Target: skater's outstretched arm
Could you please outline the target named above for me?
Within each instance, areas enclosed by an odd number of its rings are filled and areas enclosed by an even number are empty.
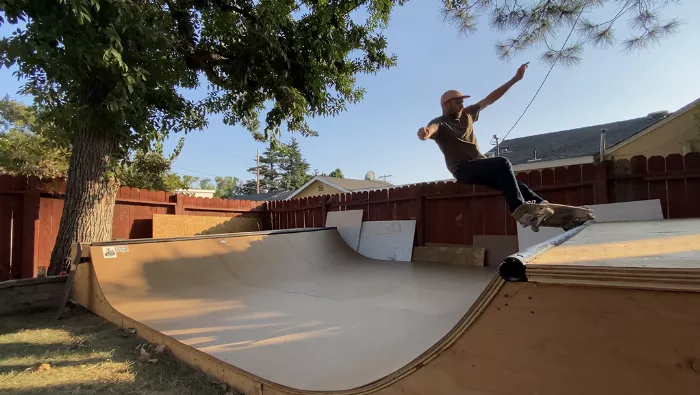
[[[528,66],[529,62],[527,62],[519,67],[516,73],[516,75],[507,82],[492,92],[485,98],[478,102],[480,110],[482,110],[488,106],[492,104],[502,97],[514,84],[522,79],[524,75],[525,71]]]

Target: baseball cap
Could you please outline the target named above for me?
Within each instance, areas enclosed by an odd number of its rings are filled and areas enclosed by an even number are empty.
[[[459,90],[448,90],[442,95],[440,100],[441,104],[443,104],[448,101],[452,99],[461,98],[468,98],[472,96],[462,94]]]

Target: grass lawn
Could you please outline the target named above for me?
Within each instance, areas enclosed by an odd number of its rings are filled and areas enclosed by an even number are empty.
[[[19,395],[40,394],[117,394],[146,395],[187,394],[207,395],[238,394],[233,390],[229,390],[200,373],[179,362],[165,351],[158,353],[154,345],[146,344],[138,337],[122,330],[98,316],[78,307],[59,321],[52,321],[53,312],[13,316],[0,318],[0,394],[6,393]],[[140,359],[142,344],[151,357]]]

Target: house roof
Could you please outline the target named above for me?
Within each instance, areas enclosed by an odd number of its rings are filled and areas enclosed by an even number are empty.
[[[359,189],[376,188],[382,188],[392,186],[392,184],[384,181],[370,180],[366,180],[338,178],[325,176],[318,176],[319,181],[327,181],[331,183],[351,191]]]
[[[231,197],[234,199],[244,200],[259,201],[269,201],[284,200],[295,191],[274,191],[271,192],[256,194],[237,196]]]
[[[500,155],[509,159],[513,165],[527,163],[534,158],[535,149],[538,157],[541,161],[547,161],[596,155],[600,149],[600,137],[602,129],[606,129],[606,147],[609,148],[626,140],[668,116],[668,111],[652,113],[644,117],[554,132],[507,140],[502,143]],[[487,152],[495,152],[495,147]]]
[[[316,176],[286,197],[287,200],[291,199],[312,184],[317,181],[321,182],[345,193],[360,190],[380,189],[392,187],[393,185],[387,182],[372,180],[364,180],[340,178],[325,176]]]

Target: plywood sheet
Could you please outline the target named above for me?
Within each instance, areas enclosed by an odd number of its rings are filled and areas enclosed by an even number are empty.
[[[518,236],[490,235],[473,235],[473,247],[481,247],[486,249],[486,265],[491,266],[498,266],[504,258],[519,251],[518,240]]]
[[[649,200],[593,205],[588,206],[595,212],[595,223],[641,221],[659,220],[664,219],[659,199]],[[520,251],[524,250],[532,246],[548,240],[564,233],[563,229],[541,227],[539,232],[534,232],[529,228],[524,228],[518,224],[518,242]]]
[[[664,219],[660,200],[655,198],[654,200],[646,200],[606,204],[594,205],[588,206],[594,211],[596,218],[596,222],[600,223],[607,222],[632,221],[651,221]]]
[[[340,235],[343,239],[353,250],[358,251],[362,222],[363,210],[348,210],[346,211],[332,211],[327,213],[326,227],[336,227]]]
[[[414,247],[412,259],[413,262],[436,263],[440,263],[473,266],[485,266],[485,249],[483,248],[465,246],[459,247],[429,247]]]
[[[382,260],[411,262],[416,220],[402,220],[400,221],[366,221],[362,223],[358,252],[362,255],[366,257]]]
[[[260,230],[260,219],[239,217],[232,218],[209,216],[192,216],[159,214],[153,214],[153,238],[185,237],[188,236],[258,231]]]
[[[700,219],[678,219],[676,220],[644,221],[635,222],[633,226],[624,222],[617,222],[597,224],[587,227],[583,231],[561,245],[537,256],[529,262],[529,265],[564,265],[614,267],[700,269]]]

